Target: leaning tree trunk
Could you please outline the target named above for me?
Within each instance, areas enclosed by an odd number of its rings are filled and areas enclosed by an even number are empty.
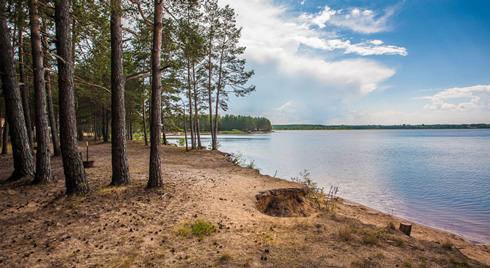
[[[152,83],[150,119],[150,138],[151,142],[150,157],[150,168],[148,184],[147,188],[159,187],[163,186],[161,163],[161,146],[159,140],[160,140],[161,120],[161,89],[162,91],[161,79],[160,58],[162,42],[162,34],[163,26],[162,22],[163,16],[163,0],[154,0],[154,20],[153,47],[151,56],[152,78]]]
[[[8,30],[5,9],[5,0],[0,0],[0,71],[2,83],[2,87],[6,106],[6,116],[9,122],[13,152],[14,166],[14,171],[8,180],[17,180],[25,176],[32,176],[34,173],[34,162],[29,143],[19,88],[17,80],[13,56],[13,51],[11,43],[10,31]],[[7,127],[5,127],[5,133],[7,133]],[[6,148],[6,143],[3,147]]]
[[[77,125],[74,101],[74,85],[73,78],[74,74],[71,43],[71,34],[69,6],[69,0],[55,0],[55,13],[56,31],[58,62],[58,72],[59,96],[61,149],[67,194],[72,195],[77,195],[86,193],[89,189],[81,154],[77,146]]]
[[[19,68],[20,88],[24,113],[26,127],[29,140],[29,144],[31,148],[31,152],[33,152],[34,144],[31,119],[30,114],[30,108],[28,99],[28,90],[26,84],[26,76],[24,70],[23,50],[23,46],[22,29],[19,29],[19,45],[18,52]]]
[[[29,0],[29,9],[31,29],[31,43],[34,81],[34,90],[35,100],[34,104],[35,108],[36,134],[37,147],[36,156],[36,171],[33,183],[42,183],[51,181],[52,177],[50,159],[50,141],[46,108],[46,97],[44,76],[43,53],[41,43],[41,38],[38,8],[38,0]]]
[[[122,59],[123,55],[122,32],[122,24],[121,17],[122,13],[120,0],[111,0],[111,20],[110,24],[111,28],[111,98],[112,118],[111,122],[112,140],[112,178],[111,185],[125,185],[130,183],[130,177],[127,157],[126,140],[125,135],[126,131],[125,120],[126,119],[125,112],[124,92],[125,80],[123,72],[123,66]]]

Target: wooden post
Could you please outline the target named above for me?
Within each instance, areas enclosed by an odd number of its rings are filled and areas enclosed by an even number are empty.
[[[412,227],[412,224],[408,223],[400,223],[400,225],[399,230],[406,234],[406,235],[410,236]]]

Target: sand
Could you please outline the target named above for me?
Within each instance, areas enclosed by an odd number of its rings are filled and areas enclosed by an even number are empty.
[[[490,265],[490,247],[486,245],[475,245],[453,234],[414,223],[410,238],[397,230],[398,224],[406,221],[361,205],[339,199],[327,208],[303,196],[306,190],[304,185],[268,176],[260,175],[258,171],[234,165],[224,153],[201,150],[186,152],[181,148],[164,145],[162,156],[165,188],[147,190],[149,148],[139,141],[128,141],[128,154],[132,184],[122,187],[109,187],[111,176],[110,144],[91,143],[90,155],[96,166],[87,170],[90,193],[82,197],[68,197],[64,195],[64,179],[60,158],[52,158],[54,183],[31,186],[29,177],[14,184],[1,184],[0,189],[0,250],[0,266],[7,267],[266,267],[452,267],[456,266],[483,267]],[[0,157],[0,181],[4,181],[13,170],[11,155]],[[194,235],[192,229],[199,220],[215,227],[208,234]]]

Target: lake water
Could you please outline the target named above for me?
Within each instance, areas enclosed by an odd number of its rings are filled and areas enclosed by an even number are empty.
[[[333,185],[339,188],[339,196],[361,203],[384,212],[427,225],[459,234],[472,241],[490,244],[490,173],[490,129],[465,129],[461,130],[354,130],[314,131],[278,131],[274,133],[246,135],[219,135],[220,151],[232,153],[241,153],[248,163],[252,160],[261,173],[286,179],[299,176],[299,172],[307,169],[312,179],[327,190]],[[204,137],[204,144],[209,144],[209,137]]]

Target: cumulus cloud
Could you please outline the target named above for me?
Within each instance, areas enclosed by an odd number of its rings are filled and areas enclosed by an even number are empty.
[[[490,85],[476,85],[478,86],[464,87],[457,87],[443,90],[431,96],[427,96],[416,98],[417,99],[426,99],[431,101],[431,104],[424,105],[424,109],[429,110],[439,110],[462,111],[467,111],[480,109],[484,109],[490,105]],[[449,101],[454,100],[452,103]]]
[[[392,7],[385,10],[384,14],[379,14],[375,11],[367,9],[353,8],[345,10],[342,9],[338,10],[332,10],[329,6],[325,6],[323,10],[317,14],[303,15],[303,18],[309,19],[311,23],[321,28],[325,28],[329,24],[344,28],[347,28],[356,32],[367,34],[376,33],[389,30],[389,22],[391,18],[395,13],[396,8]]]
[[[343,50],[345,54],[354,54],[363,56],[372,55],[407,55],[406,49],[401,47],[386,45],[380,40],[370,40],[359,43],[351,43],[351,41],[340,38],[332,31],[320,30],[316,27],[312,27],[313,22],[320,26],[325,21],[331,21],[334,15],[343,14],[342,10],[334,11],[327,7],[321,14],[294,16],[290,15],[286,7],[273,5],[272,1],[225,0],[224,4],[228,3],[238,12],[237,23],[243,27],[242,33],[241,44],[247,47],[245,54],[246,58],[256,63],[263,64],[272,64],[284,74],[313,78],[322,83],[328,83],[329,87],[364,94],[375,90],[379,83],[394,75],[395,70],[370,59],[357,58],[359,59],[327,60],[319,56],[299,54],[298,52],[301,45],[324,51]],[[349,16],[369,21],[368,17],[374,21],[369,24],[381,26],[381,19],[376,17],[375,11],[365,10],[352,10]],[[335,19],[336,22],[342,19]]]

